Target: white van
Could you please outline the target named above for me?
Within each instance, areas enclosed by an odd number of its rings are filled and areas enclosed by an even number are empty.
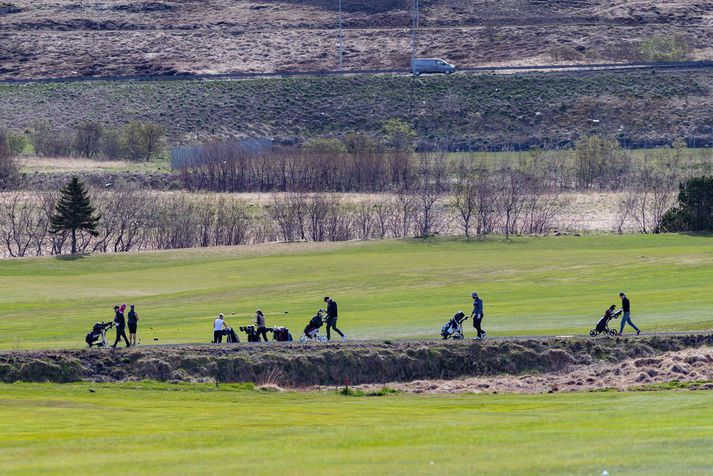
[[[455,66],[441,59],[433,58],[421,58],[413,60],[412,67],[412,72],[417,76],[423,73],[441,73],[449,75],[455,72]]]

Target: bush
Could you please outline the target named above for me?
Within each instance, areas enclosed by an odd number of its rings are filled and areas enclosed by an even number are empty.
[[[306,141],[302,148],[306,151],[319,154],[338,155],[346,153],[347,149],[344,143],[337,139],[333,138],[319,138]]]
[[[94,121],[84,121],[75,128],[74,148],[78,155],[88,158],[93,158],[100,152],[101,146],[101,141],[103,133],[103,129],[102,125]]]
[[[658,62],[666,62],[685,61],[690,58],[690,47],[686,38],[682,36],[655,35],[642,42],[641,49],[641,56],[645,61]]]
[[[122,133],[122,139],[125,149],[126,159],[136,161],[148,161],[161,155],[165,149],[165,138],[166,132],[163,126],[156,124],[134,121],[125,126]]]
[[[14,155],[10,148],[7,138],[8,134],[4,131],[0,130],[0,188],[4,188],[13,185],[19,177],[19,169],[14,159]]]
[[[575,171],[577,186],[582,189],[586,189],[596,184],[602,187],[616,184],[619,176],[626,172],[628,168],[627,157],[617,141],[606,139],[598,136],[582,137],[577,143],[575,151]]]
[[[110,160],[118,160],[122,158],[125,153],[122,141],[122,136],[120,131],[113,129],[106,129],[101,137],[100,148],[103,158]]]
[[[47,121],[34,121],[28,132],[30,141],[37,155],[51,157],[59,157],[71,155],[73,148],[73,142],[72,138],[53,129]]]
[[[23,134],[7,133],[7,142],[10,152],[15,156],[19,155],[23,153],[28,144],[27,138]]]
[[[713,231],[713,177],[704,176],[690,179],[684,184],[680,185],[677,206],[669,210],[663,217],[661,228],[665,231]]]

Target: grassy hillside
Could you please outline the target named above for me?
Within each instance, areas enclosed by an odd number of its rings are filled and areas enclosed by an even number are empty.
[[[0,349],[79,347],[94,321],[112,319],[112,305],[123,302],[136,304],[142,317],[141,332],[143,343],[198,342],[208,342],[211,337],[211,322],[217,312],[224,312],[230,325],[246,324],[256,307],[266,311],[269,325],[284,324],[298,335],[326,295],[333,296],[340,306],[340,327],[353,339],[437,338],[440,327],[458,309],[469,311],[471,290],[479,290],[485,301],[485,328],[493,335],[586,333],[609,304],[616,303],[619,290],[627,290],[633,302],[634,319],[645,331],[709,329],[713,326],[713,250],[710,236],[663,235],[659,236],[616,236],[566,237],[465,243],[454,241],[349,243],[317,245],[279,245],[89,257],[71,260],[51,258],[0,261]]]
[[[528,396],[481,395],[350,397],[316,393],[270,393],[228,386],[182,386],[139,384],[111,385],[15,385],[0,385],[0,468],[5,475],[80,474],[90,471],[105,474],[223,474],[230,473],[311,475],[416,474],[467,474],[477,468],[478,474],[601,474],[605,469],[614,474],[703,474],[709,470],[713,411],[710,392],[590,393]]]
[[[0,127],[23,131],[39,116],[68,131],[82,120],[93,119],[108,125],[122,125],[131,120],[141,119],[166,125],[173,143],[187,142],[216,137],[270,137],[286,139],[345,134],[351,131],[382,134],[385,122],[392,118],[400,118],[412,124],[422,141],[455,147],[509,146],[515,144],[556,144],[573,140],[584,134],[598,134],[616,137],[639,146],[671,141],[676,138],[697,138],[697,146],[711,143],[711,127],[707,112],[713,105],[710,93],[713,82],[712,72],[657,72],[594,73],[582,76],[562,74],[522,76],[481,76],[425,77],[419,80],[389,76],[299,78],[240,81],[180,82],[148,82],[67,84],[0,85],[0,102],[3,110]]]
[[[237,71],[312,71],[338,68],[338,3],[334,0],[138,0],[78,2],[72,1],[14,0],[0,4],[4,44],[0,78],[232,72]],[[676,58],[711,59],[711,6],[705,2],[648,0],[634,2],[603,0],[505,0],[497,2],[490,0],[425,0],[420,2],[418,55],[443,57],[462,67],[483,65],[616,62],[653,59],[645,44],[655,39],[663,45],[675,39],[682,46]],[[343,0],[344,68],[353,69],[407,67],[410,56],[410,2],[399,0]]]

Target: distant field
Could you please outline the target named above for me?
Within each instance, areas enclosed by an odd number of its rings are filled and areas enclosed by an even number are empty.
[[[209,342],[212,321],[217,312],[226,313],[228,325],[246,325],[257,307],[268,314],[268,325],[287,325],[298,335],[326,295],[332,295],[340,306],[340,327],[353,339],[437,338],[440,327],[458,309],[470,310],[470,291],[479,290],[485,301],[485,327],[491,335],[585,334],[608,305],[618,302],[618,291],[627,290],[633,302],[635,322],[646,331],[711,329],[713,325],[713,237],[671,235],[633,236],[518,238],[511,242],[405,241],[275,245],[88,257],[79,259],[51,258],[0,261],[0,349],[80,347],[93,322],[112,319],[112,306],[123,302],[136,304],[142,317],[140,332],[143,343]]]
[[[167,161],[139,162],[141,163],[118,160],[107,161],[99,160],[92,160],[73,157],[63,158],[53,158],[22,156],[19,160],[20,171],[25,174],[33,174],[42,173],[46,174],[57,173],[81,173],[94,172],[113,173],[170,172],[170,167]]]
[[[711,391],[690,392],[592,393],[526,396],[518,395],[481,395],[348,397],[326,393],[272,393],[233,386],[132,384],[83,384],[61,385],[14,384],[0,387],[0,471],[5,475],[66,474],[265,474],[313,475],[416,474],[565,474],[600,475],[604,469],[611,474],[706,474],[710,469],[713,438]]]

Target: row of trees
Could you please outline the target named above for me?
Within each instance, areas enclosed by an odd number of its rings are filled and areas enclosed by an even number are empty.
[[[396,123],[389,129],[388,142],[379,142],[368,136],[351,134],[343,141],[335,139],[320,139],[306,143],[302,148],[277,148],[257,150],[237,141],[212,143],[192,149],[187,157],[175,165],[187,189],[226,192],[277,191],[340,191],[373,192],[417,188],[423,181],[421,163],[425,160],[439,163],[443,174],[451,180],[458,175],[463,160],[452,159],[453,155],[437,152],[413,153],[410,132]],[[595,136],[581,138],[571,150],[544,150],[536,148],[525,154],[504,154],[496,158],[500,167],[517,167],[521,161],[541,161],[546,168],[551,187],[566,190],[624,190],[649,163],[666,164],[677,162],[678,172],[687,146],[680,140],[671,147],[647,154],[653,157],[637,158],[633,152],[622,149],[617,141]],[[475,153],[465,158],[476,164],[481,161]]]
[[[3,255],[16,257],[74,252],[109,252],[231,245],[280,241],[337,241],[363,239],[426,237],[438,234],[480,236],[496,233],[512,234],[544,233],[553,226],[559,196],[546,193],[534,176],[518,170],[492,172],[484,169],[463,169],[459,191],[449,195],[433,170],[421,173],[434,179],[413,188],[379,196],[347,197],[339,194],[287,193],[274,194],[267,204],[253,205],[232,197],[161,193],[127,189],[113,191],[97,190],[91,192],[91,199],[75,179],[60,193],[11,192],[0,195],[0,240],[4,248]],[[510,179],[510,187],[501,187],[497,181]],[[425,162],[421,167],[433,169]]]
[[[64,157],[74,156],[95,159],[142,161],[149,161],[162,155],[166,148],[166,131],[163,126],[147,122],[133,121],[120,128],[107,127],[96,121],[84,121],[76,125],[71,133],[61,131],[53,127],[49,122],[40,120],[32,123],[23,134],[13,133],[4,133],[10,152],[14,155],[18,155],[31,146],[37,156]]]
[[[237,198],[186,194],[166,194],[127,189],[115,191],[96,190],[90,193],[75,178],[59,193],[34,194],[26,192],[0,194],[0,242],[3,248],[2,255],[16,257],[61,254],[65,252],[117,252],[236,245],[282,241],[340,241],[344,240],[425,237],[440,234],[471,238],[497,234],[543,234],[559,227],[558,216],[565,204],[560,195],[548,190],[546,176],[536,162],[516,168],[490,170],[484,167],[461,167],[452,193],[445,193],[436,180],[412,189],[378,196],[353,197],[339,194],[279,193],[260,205],[249,204]],[[676,206],[674,193],[669,192],[669,185],[624,193],[621,201],[629,206],[623,219],[633,220],[642,232],[713,230],[713,177],[692,178],[681,185]]]

